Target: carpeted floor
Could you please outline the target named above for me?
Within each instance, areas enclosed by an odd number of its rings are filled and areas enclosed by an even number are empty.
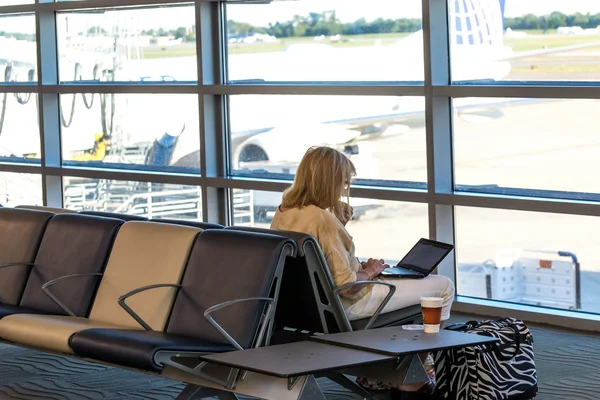
[[[44,399],[53,400],[138,399],[167,400],[174,399],[184,386],[180,383],[134,372],[122,370],[69,358],[52,355],[6,345],[0,345],[0,399]],[[534,334],[536,359],[541,391],[535,400],[600,400],[600,335],[585,334],[532,325]],[[320,381],[328,399],[342,400],[359,398],[328,381]],[[453,320],[468,320],[459,318],[455,316]]]

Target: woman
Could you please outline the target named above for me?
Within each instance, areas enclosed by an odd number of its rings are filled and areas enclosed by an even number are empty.
[[[310,148],[304,156],[298,168],[294,182],[291,187],[284,192],[282,202],[275,215],[271,225],[272,229],[302,232],[311,235],[316,238],[324,254],[336,286],[358,281],[377,280],[390,283],[396,286],[396,292],[382,311],[384,313],[419,304],[421,294],[437,292],[444,298],[442,313],[442,320],[447,320],[450,316],[450,310],[454,295],[454,285],[447,277],[436,275],[431,275],[421,280],[385,279],[379,277],[383,269],[389,267],[383,260],[370,258],[365,262],[360,262],[356,257],[353,239],[344,227],[352,217],[353,210],[349,203],[340,201],[343,196],[348,202],[351,178],[356,174],[354,165],[345,155],[330,147],[320,146]],[[372,316],[389,292],[388,286],[370,284],[346,291],[342,295],[345,309],[350,320],[359,319]]]

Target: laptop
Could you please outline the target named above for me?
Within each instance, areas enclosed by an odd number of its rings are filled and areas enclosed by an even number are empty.
[[[427,239],[420,239],[415,245],[396,266],[384,269],[381,274],[382,277],[391,278],[408,278],[417,279],[424,278],[429,275],[448,254],[453,250],[454,246],[449,244]]]

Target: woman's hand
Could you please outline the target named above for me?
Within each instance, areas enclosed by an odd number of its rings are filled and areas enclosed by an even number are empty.
[[[389,267],[382,258],[378,260],[376,259],[370,258],[365,262],[361,262],[362,267],[364,272],[368,275],[370,279],[374,279],[376,277],[380,275],[383,270]]]
[[[360,262],[362,269],[357,272],[356,279],[358,281],[370,281],[377,277],[384,269],[390,266],[382,259],[376,259],[370,258],[365,262]],[[361,285],[347,290],[341,295],[349,295],[354,294],[366,287],[365,285]]]
[[[353,213],[353,207],[351,207],[348,203],[341,201],[340,202],[340,207],[339,207],[341,215],[337,215],[337,213],[336,212],[336,216],[344,226],[352,219]]]

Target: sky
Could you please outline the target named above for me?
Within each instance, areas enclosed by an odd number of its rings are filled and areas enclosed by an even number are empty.
[[[421,0],[304,0],[300,1],[284,0],[262,5],[230,5],[227,9],[227,18],[262,26],[279,21],[287,21],[295,15],[306,15],[310,12],[319,12],[336,9],[336,16],[345,22],[351,22],[361,18],[372,20],[379,17],[390,18],[421,18]],[[506,17],[520,16],[528,13],[543,15],[556,11],[571,14],[576,12],[587,13],[600,13],[600,0],[506,0]],[[122,17],[123,23],[132,24],[131,16],[135,16],[140,29],[157,28],[174,29],[180,26],[190,26],[194,24],[194,14],[191,7],[179,7],[148,10],[124,11],[116,13]],[[69,27],[71,31],[83,31],[92,24],[112,25],[116,17],[105,14],[77,14],[69,16]],[[8,17],[0,18],[0,31],[34,33],[35,23],[32,16],[24,17]],[[14,4],[23,0],[0,0],[0,5]],[[66,29],[63,21],[58,28]]]

